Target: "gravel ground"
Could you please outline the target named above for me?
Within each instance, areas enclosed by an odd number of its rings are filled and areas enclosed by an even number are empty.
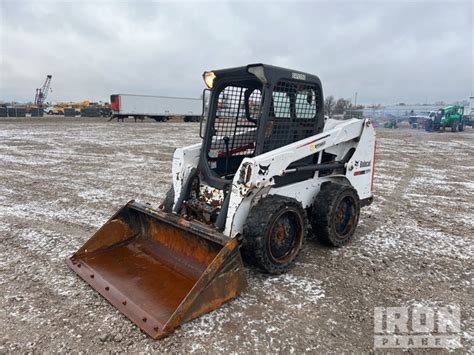
[[[430,133],[406,129],[378,129],[375,203],[363,210],[359,227],[352,243],[340,249],[324,247],[316,241],[309,241],[293,269],[283,276],[267,276],[247,267],[249,287],[240,297],[217,310],[182,326],[170,336],[158,342],[151,340],[66,267],[64,259],[76,250],[120,207],[132,198],[158,206],[170,181],[170,164],[174,147],[198,142],[198,124],[177,122],[159,123],[153,121],[116,123],[97,119],[43,119],[0,120],[0,288],[1,352],[53,351],[128,352],[311,352],[374,352],[374,333],[373,314],[375,306],[460,305],[462,321],[462,348],[453,351],[461,353],[473,351],[473,300],[471,287],[473,263],[474,160],[472,152],[474,129],[459,133]]]

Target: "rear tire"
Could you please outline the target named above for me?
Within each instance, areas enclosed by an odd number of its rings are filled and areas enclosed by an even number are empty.
[[[277,195],[270,195],[263,198],[251,209],[244,227],[244,237],[242,249],[244,255],[254,264],[266,272],[273,274],[281,274],[287,271],[298,255],[301,249],[308,230],[308,222],[306,212],[302,207],[300,203],[294,199]]]
[[[339,247],[348,243],[352,237],[354,233],[358,223],[360,212],[360,202],[357,193],[352,187],[333,183],[323,185],[313,205],[312,212],[312,225],[313,233],[324,243],[332,246]]]

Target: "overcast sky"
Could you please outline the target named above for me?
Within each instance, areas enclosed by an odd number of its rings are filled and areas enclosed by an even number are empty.
[[[473,94],[473,20],[474,14],[473,1],[392,1],[310,1],[294,3],[288,1],[172,2],[124,1],[20,1],[0,0],[0,100],[32,101],[34,97],[35,88],[41,86],[47,74],[52,74],[52,90],[47,101],[76,100],[108,100],[111,93],[131,93],[199,97],[203,87],[201,75],[204,70],[238,66],[256,62],[262,62],[317,74],[322,80],[325,95],[352,98],[358,91],[358,102],[366,104],[379,103],[452,101],[466,99]]]

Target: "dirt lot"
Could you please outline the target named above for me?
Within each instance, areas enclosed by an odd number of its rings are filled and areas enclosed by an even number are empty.
[[[463,348],[458,352],[468,352],[473,350],[473,299],[472,295],[474,182],[473,129],[460,133],[434,133],[405,129],[394,130],[380,129],[378,135],[375,203],[363,211],[355,239],[350,245],[339,249],[328,248],[310,240],[291,273],[277,277],[264,275],[248,267],[249,287],[238,299],[211,313],[182,326],[171,336],[159,342],[152,341],[66,267],[64,259],[78,248],[120,207],[132,198],[158,206],[170,181],[170,163],[174,147],[198,141],[198,123],[112,122],[90,119],[43,119],[0,120],[0,304],[1,339],[0,352],[20,351],[163,352],[352,352],[373,352],[373,310],[375,306],[459,305],[461,309]]]

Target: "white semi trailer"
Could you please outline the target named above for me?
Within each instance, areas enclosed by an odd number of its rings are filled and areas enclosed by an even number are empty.
[[[163,96],[140,95],[126,94],[115,94],[111,96],[111,102],[112,118],[123,119],[132,116],[135,120],[139,119],[143,120],[146,116],[157,121],[165,121],[173,117],[179,116],[183,117],[185,122],[199,121],[202,116],[203,106],[203,100],[198,98],[173,97]]]

